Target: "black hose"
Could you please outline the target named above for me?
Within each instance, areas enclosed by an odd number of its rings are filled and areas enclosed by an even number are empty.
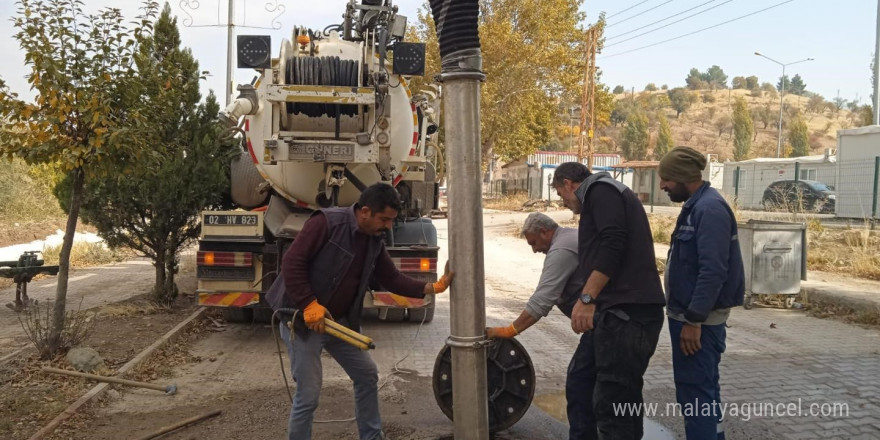
[[[445,58],[448,54],[463,50],[480,48],[478,29],[479,5],[479,0],[430,0],[429,2],[436,25],[439,41],[439,49],[441,57]]]
[[[338,57],[314,57],[304,56],[287,58],[285,73],[285,83],[293,85],[327,85],[353,87],[357,86],[357,60],[343,60]],[[357,105],[351,105],[292,103],[288,103],[286,108],[289,114],[303,114],[310,117],[321,117],[325,116],[334,117],[340,115],[357,116]]]

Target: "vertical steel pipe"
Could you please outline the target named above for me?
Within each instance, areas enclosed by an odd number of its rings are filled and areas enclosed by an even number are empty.
[[[488,398],[486,368],[485,333],[485,290],[481,180],[480,101],[480,79],[472,74],[452,74],[444,78],[445,136],[449,166],[449,254],[452,267],[456,274],[450,295],[450,307],[454,420],[454,438],[488,440]]]

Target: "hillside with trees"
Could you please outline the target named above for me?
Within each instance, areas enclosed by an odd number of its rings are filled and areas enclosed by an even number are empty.
[[[598,126],[594,143],[595,152],[619,152],[628,160],[641,160],[659,157],[672,146],[686,145],[716,156],[721,160],[741,160],[758,157],[776,157],[779,114],[780,90],[784,81],[785,91],[783,118],[783,156],[788,157],[822,154],[826,148],[836,148],[836,131],[870,124],[872,112],[869,105],[838,98],[828,99],[809,90],[806,79],[799,76],[760,79],[756,76],[728,76],[721,67],[714,65],[703,71],[694,68],[682,76],[683,84],[657,86],[655,82],[633,87],[613,86],[614,103],[606,124]],[[577,115],[569,113],[561,116],[555,139],[542,149],[556,151],[577,150]]]

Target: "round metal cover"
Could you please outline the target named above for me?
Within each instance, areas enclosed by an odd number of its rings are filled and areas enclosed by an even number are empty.
[[[514,339],[497,339],[487,349],[487,371],[489,428],[491,432],[500,431],[511,427],[526,413],[533,399],[535,388],[535,371],[529,355],[521,344]],[[434,395],[439,407],[449,419],[453,419],[451,348],[445,345],[436,358],[432,379]]]

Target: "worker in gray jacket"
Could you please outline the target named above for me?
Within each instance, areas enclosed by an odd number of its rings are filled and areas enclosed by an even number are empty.
[[[525,220],[521,233],[534,252],[546,254],[539,283],[519,317],[506,327],[491,327],[486,329],[488,338],[512,338],[531,326],[549,314],[555,304],[565,315],[570,317],[573,306],[585,281],[585,277],[578,277],[578,233],[576,229],[560,227],[554,220],[542,213],[531,213]]]

